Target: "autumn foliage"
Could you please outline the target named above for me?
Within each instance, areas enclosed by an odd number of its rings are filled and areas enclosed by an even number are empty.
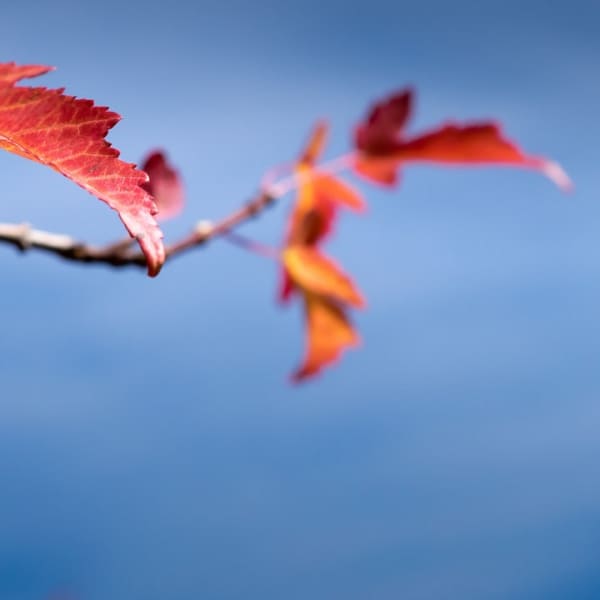
[[[154,217],[158,209],[151,195],[142,186],[148,181],[148,175],[131,164],[121,161],[118,150],[112,148],[105,138],[109,130],[120,120],[120,116],[104,107],[95,106],[91,100],[78,99],[64,94],[62,89],[51,90],[41,87],[16,86],[20,80],[44,74],[52,68],[43,66],[19,66],[9,63],[0,65],[0,147],[14,153],[52,168],[70,179],[117,211],[130,235],[138,241],[147,259],[148,273],[152,276],[157,275],[165,259],[162,234]]]
[[[361,338],[352,324],[350,310],[365,308],[365,300],[351,277],[324,251],[323,243],[333,233],[339,210],[364,211],[366,204],[362,196],[341,174],[356,174],[365,181],[388,187],[396,186],[402,168],[412,162],[429,162],[453,165],[501,165],[527,168],[542,172],[564,190],[570,190],[570,180],[558,164],[544,158],[527,154],[505,136],[497,122],[448,123],[419,134],[408,134],[407,128],[414,109],[414,93],[407,88],[374,104],[354,129],[354,146],[347,154],[327,162],[321,161],[329,134],[326,122],[317,122],[306,144],[286,174],[274,170],[268,174],[255,204],[224,220],[210,230],[212,236],[225,234],[268,203],[291,193],[295,194],[281,248],[272,253],[280,263],[279,299],[284,303],[296,298],[304,308],[306,346],[303,359],[291,378],[298,381],[311,377],[337,360],[344,351],[359,344]],[[0,148],[50,167],[70,179],[117,211],[130,236],[138,241],[150,277],[158,274],[165,260],[176,253],[201,244],[207,235],[196,228],[189,239],[166,247],[157,221],[177,217],[184,206],[184,191],[181,177],[160,150],[150,153],[140,168],[119,159],[119,153],[105,139],[108,132],[120,119],[119,115],[90,101],[66,95],[63,90],[20,85],[21,80],[38,76],[50,71],[50,66],[0,64]],[[116,255],[106,252],[106,262],[114,265],[139,264],[131,254]],[[60,255],[77,260],[77,253],[70,254],[63,249]]]

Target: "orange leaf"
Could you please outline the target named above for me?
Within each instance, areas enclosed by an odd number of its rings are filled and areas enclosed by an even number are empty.
[[[325,198],[337,204],[342,204],[348,208],[360,212],[365,211],[366,205],[362,197],[355,189],[338,178],[325,174],[317,174],[313,181],[314,193],[318,198]]]
[[[296,165],[295,170],[300,181],[297,198],[288,223],[286,238],[286,246],[297,245],[316,246],[330,234],[337,214],[337,207],[341,205],[357,211],[364,210],[365,204],[361,196],[350,186],[332,175],[316,172],[312,166],[322,152],[327,130],[325,123],[321,122],[316,125],[301,156],[300,162]],[[281,301],[287,301],[293,293],[294,286],[285,269],[283,268],[278,296]]]
[[[91,100],[78,99],[64,94],[62,90],[15,86],[20,79],[39,75],[48,71],[51,67],[35,66],[19,66],[9,63],[0,65],[0,148],[48,166],[67,177],[115,209],[130,234],[137,239],[146,257],[149,276],[157,275],[165,259],[162,235],[154,216],[158,210],[152,198],[141,186],[148,180],[146,174],[118,158],[119,152],[105,141],[106,133],[120,120],[120,116],[104,107],[95,106]]]
[[[356,210],[363,210],[365,205],[360,196],[351,188],[333,177],[326,176],[304,184],[299,191],[298,199],[290,217],[286,239],[286,245],[304,245],[308,247],[313,247],[318,245],[331,233],[337,212],[337,205],[341,203]],[[292,295],[293,287],[284,271],[280,288],[279,297],[282,301],[286,301]]]
[[[354,189],[338,179],[328,175],[314,175],[312,179],[304,182],[299,188],[298,197],[289,222],[287,244],[299,244],[316,245],[323,241],[331,232],[337,216],[337,209],[341,205],[356,211],[363,211],[366,206],[361,196]],[[314,172],[306,167],[296,167],[301,176],[311,177]]]
[[[325,123],[319,123],[314,129],[295,169],[298,179],[298,195],[289,221],[286,239],[286,247],[282,253],[282,275],[279,298],[286,300],[297,290],[305,304],[307,346],[303,363],[291,378],[297,382],[316,374],[324,367],[336,361],[345,349],[357,345],[360,341],[345,312],[346,306],[364,307],[365,302],[352,281],[337,264],[320,253],[317,247],[331,231],[339,205],[358,211],[363,210],[365,205],[360,195],[352,188],[334,176],[317,170],[314,166],[324,147],[327,130]]]
[[[564,190],[569,190],[572,185],[567,175],[558,164],[544,158],[525,154],[512,142],[504,138],[500,128],[496,123],[488,122],[461,125],[450,123],[419,136],[407,139],[402,130],[410,113],[412,98],[411,91],[403,91],[378,104],[372,109],[365,122],[358,126],[356,132],[356,145],[359,152],[354,165],[357,172],[379,183],[391,185],[397,181],[397,169],[406,161],[423,161],[453,164],[498,164],[524,167],[539,170]]]
[[[335,203],[329,197],[318,194],[313,181],[307,180],[299,187],[297,199],[290,217],[286,240],[286,244],[300,244],[315,245],[322,241],[332,229],[336,214]],[[305,174],[309,176],[313,173],[308,167],[298,167],[297,170],[301,176]]]
[[[334,302],[321,296],[305,293],[304,296],[307,325],[306,342],[307,346],[302,364],[292,376],[292,380],[298,382],[315,375],[324,367],[336,361],[344,350],[360,344],[360,338],[352,326],[342,308]]]
[[[142,186],[149,194],[153,196],[159,211],[156,217],[158,221],[166,220],[176,216],[183,210],[184,204],[184,192],[182,180],[179,174],[168,162],[164,153],[160,151],[154,151],[147,156],[141,168],[149,175],[149,181]]]
[[[300,245],[295,245],[287,248],[283,253],[283,262],[291,279],[295,285],[307,292],[328,297],[342,303],[346,303],[356,307],[365,307],[364,300],[350,278],[345,274],[335,262],[327,258],[314,248]]]

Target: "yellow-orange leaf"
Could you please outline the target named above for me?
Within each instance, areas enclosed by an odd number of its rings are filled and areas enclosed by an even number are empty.
[[[338,206],[344,206],[356,211],[363,211],[366,205],[359,193],[340,179],[325,173],[318,173],[313,166],[322,152],[326,138],[327,128],[326,123],[320,122],[314,128],[295,168],[300,182],[296,201],[289,219],[286,238],[286,246],[294,245],[317,246],[331,233],[335,222]],[[285,301],[292,297],[293,285],[285,269],[282,273],[279,295],[280,300]]]
[[[290,217],[282,259],[282,283],[280,289],[280,299],[287,300],[295,290],[304,303],[306,320],[306,350],[302,364],[292,376],[293,381],[301,381],[318,373],[326,366],[336,361],[345,349],[358,345],[360,341],[346,314],[346,307],[362,307],[366,304],[353,282],[336,263],[319,252],[319,245],[331,231],[337,214],[338,207],[343,206],[360,212],[366,206],[360,195],[351,187],[339,179],[325,172],[319,172],[316,164],[324,147],[327,133],[327,124],[317,123],[295,167],[298,178],[298,191],[296,201]]]
[[[310,293],[328,297],[342,303],[348,304],[359,308],[365,306],[364,300],[352,281],[335,262],[327,258],[313,247],[295,245],[289,247],[284,251],[282,256],[284,264],[290,277],[296,286]]]
[[[326,198],[336,203],[345,205],[346,207],[359,212],[365,210],[366,205],[361,195],[351,186],[339,179],[330,175],[322,174],[318,174],[313,180],[314,192],[317,197]]]

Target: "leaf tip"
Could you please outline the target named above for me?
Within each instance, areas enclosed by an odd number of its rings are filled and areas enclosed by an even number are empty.
[[[554,183],[565,193],[571,193],[574,191],[575,187],[573,182],[569,176],[559,163],[549,160],[544,160],[540,162],[539,167],[542,173]]]
[[[151,236],[145,233],[141,233],[135,236],[135,238],[146,258],[147,266],[147,273],[149,277],[154,278],[159,274],[166,259],[166,255],[162,239],[162,233],[159,229],[159,235],[155,236]]]
[[[298,162],[303,165],[313,165],[318,160],[324,149],[329,131],[329,123],[324,119],[320,119],[314,125],[307,142],[301,153]]]

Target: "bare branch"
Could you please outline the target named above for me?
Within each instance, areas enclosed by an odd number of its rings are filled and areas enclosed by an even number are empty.
[[[0,243],[12,245],[22,252],[35,249],[54,254],[70,261],[85,263],[101,263],[116,267],[132,266],[146,267],[146,260],[143,254],[133,248],[129,239],[124,240],[105,246],[94,246],[67,236],[35,229],[28,224],[8,224],[0,223]],[[261,192],[244,206],[216,223],[200,222],[191,233],[182,239],[166,247],[166,257],[167,261],[212,239],[228,233],[261,212],[273,203],[277,199],[266,192]]]
[[[200,221],[191,232],[180,240],[166,246],[166,262],[215,238],[230,234],[233,230],[261,213],[270,206],[303,183],[323,173],[333,173],[349,169],[355,156],[351,153],[322,164],[310,174],[301,174],[294,172],[276,181],[278,175],[284,170],[289,171],[291,167],[287,165],[278,168],[267,174],[263,180],[263,190],[242,207],[215,223]],[[128,238],[105,246],[95,246],[68,236],[35,229],[28,224],[12,224],[0,223],[0,243],[12,245],[22,252],[38,250],[56,255],[73,262],[88,263],[100,263],[115,267],[135,266],[146,268],[146,257],[132,245],[133,240]],[[258,249],[258,244],[252,249],[273,258],[273,252]],[[237,239],[238,245],[250,245]]]

